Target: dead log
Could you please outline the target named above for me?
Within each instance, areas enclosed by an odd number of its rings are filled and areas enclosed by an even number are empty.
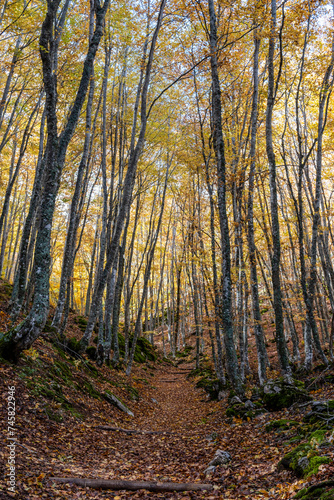
[[[102,394],[103,398],[113,405],[117,407],[117,408],[131,416],[134,416],[133,412],[117,397],[114,395],[110,393],[106,392],[107,393]]]
[[[171,492],[178,491],[180,492],[185,491],[191,491],[212,490],[213,486],[211,484],[191,483],[158,482],[136,481],[114,480],[93,479],[75,478],[59,478],[55,477],[50,479],[55,482],[75,484],[82,487],[88,487],[96,489],[113,490],[127,490],[134,491],[142,489],[154,492],[159,492],[166,491]]]
[[[125,429],[117,427],[105,426],[100,426],[102,425],[98,426],[93,427],[95,428],[110,431],[116,431],[123,432],[127,434],[146,434],[150,435],[169,434],[177,434],[172,432],[164,431],[148,431],[132,429]]]

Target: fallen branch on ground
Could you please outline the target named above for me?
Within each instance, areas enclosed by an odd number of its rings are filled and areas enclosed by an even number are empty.
[[[167,491],[171,492],[176,491],[182,492],[183,491],[191,491],[212,490],[213,488],[212,484],[190,483],[156,482],[138,481],[130,481],[112,480],[94,479],[70,478],[56,478],[51,478],[51,481],[62,483],[66,483],[75,484],[79,486],[94,488],[94,489],[127,490],[133,491],[143,489],[154,492],[158,492]]]

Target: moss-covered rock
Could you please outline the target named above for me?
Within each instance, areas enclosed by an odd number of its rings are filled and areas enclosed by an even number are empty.
[[[317,473],[320,465],[325,464],[330,462],[330,459],[326,456],[321,455],[320,445],[324,442],[326,431],[324,430],[319,430],[312,433],[309,437],[307,443],[300,444],[285,455],[278,464],[278,469],[285,469],[293,471],[298,477],[308,477]]]
[[[178,351],[175,353],[175,357],[178,358],[186,358],[194,348],[193,346],[186,345],[183,351]]]
[[[224,388],[223,384],[217,379],[217,377],[211,375],[207,375],[203,377],[196,383],[196,388],[203,388],[209,395],[211,400],[218,400],[218,396],[220,391]]]
[[[153,346],[149,341],[149,340],[144,337],[139,337],[136,344],[135,352],[134,357],[134,361],[140,363],[144,363],[147,361],[156,361],[158,356]],[[124,357],[125,351],[125,340],[124,336],[120,333],[118,333],[118,340],[120,355]],[[133,335],[129,339],[129,349],[131,349],[133,341]]]
[[[57,328],[52,326],[51,321],[47,321],[43,329],[43,332],[50,333],[58,334],[57,333]]]
[[[299,425],[299,422],[285,419],[280,419],[282,420],[275,420],[266,425],[265,430],[268,432],[274,431],[278,432],[282,432],[283,431],[288,430]]]
[[[270,411],[278,411],[288,407],[297,402],[306,402],[312,399],[306,391],[302,382],[281,377],[281,378],[274,380],[269,380],[263,387],[261,391],[261,395],[264,406]]]
[[[258,402],[253,403],[249,399],[245,402],[238,402],[229,407],[226,411],[226,417],[232,417],[241,418],[245,420],[252,419],[261,414],[266,413],[266,409]],[[233,397],[232,400],[233,402]]]
[[[327,401],[314,401],[311,406],[311,410],[305,415],[303,419],[305,423],[312,424],[317,424],[325,428],[332,428],[332,420],[334,417],[334,400],[329,400]]]
[[[329,482],[319,483],[319,485],[314,485],[308,488],[304,488],[295,495],[294,499],[305,500],[334,500],[334,488],[331,486],[334,486],[334,481],[327,481]]]

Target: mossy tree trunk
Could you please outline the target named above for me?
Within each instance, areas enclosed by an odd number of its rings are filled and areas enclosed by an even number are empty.
[[[44,328],[49,310],[49,281],[51,258],[50,252],[52,223],[56,200],[67,149],[77,124],[86,96],[92,72],[95,57],[103,31],[104,19],[111,0],[105,0],[101,8],[98,3],[94,4],[96,20],[94,33],[88,49],[78,90],[68,120],[62,133],[58,136],[57,105],[57,56],[59,43],[55,26],[60,0],[48,0],[46,18],[43,23],[40,38],[40,53],[42,61],[44,87],[46,98],[47,141],[45,162],[46,178],[41,204],[41,215],[35,248],[35,264],[34,297],[32,308],[24,321],[17,327],[6,334],[0,341],[0,351],[3,357],[16,360],[22,351],[29,348],[39,336]]]

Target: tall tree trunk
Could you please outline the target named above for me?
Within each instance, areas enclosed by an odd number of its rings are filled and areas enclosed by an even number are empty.
[[[258,63],[260,43],[256,30],[254,36],[254,46],[253,79],[253,95],[251,117],[250,162],[250,168],[248,186],[248,202],[247,211],[248,233],[249,260],[250,270],[250,285],[252,298],[253,320],[253,326],[256,343],[258,362],[258,373],[260,385],[263,385],[266,379],[267,356],[262,326],[262,319],[260,310],[256,258],[256,252],[254,232],[254,204],[253,200],[254,192],[254,180],[256,168],[256,138],[257,126],[258,104]]]
[[[271,30],[269,42],[268,63],[268,91],[266,115],[266,150],[268,159],[269,167],[270,199],[271,215],[271,227],[273,252],[271,257],[275,320],[276,338],[277,349],[281,370],[287,374],[291,373],[289,362],[287,347],[284,334],[284,328],[282,299],[280,277],[280,256],[281,252],[280,231],[278,213],[277,188],[276,183],[276,161],[273,147],[272,130],[272,117],[275,98],[274,54],[275,52],[276,28],[276,0],[271,0]],[[276,79],[276,89],[278,84],[279,78]]]
[[[221,314],[222,322],[225,338],[226,358],[229,377],[234,388],[239,394],[243,393],[238,363],[233,336],[231,301],[232,294],[230,253],[230,243],[228,217],[226,210],[226,192],[225,163],[224,144],[222,131],[221,108],[221,93],[218,72],[217,49],[217,35],[216,18],[213,0],[208,0],[210,19],[210,46],[211,54],[210,58],[211,66],[212,88],[212,116],[214,135],[214,146],[217,164],[218,182],[218,203],[222,244],[223,276]]]

